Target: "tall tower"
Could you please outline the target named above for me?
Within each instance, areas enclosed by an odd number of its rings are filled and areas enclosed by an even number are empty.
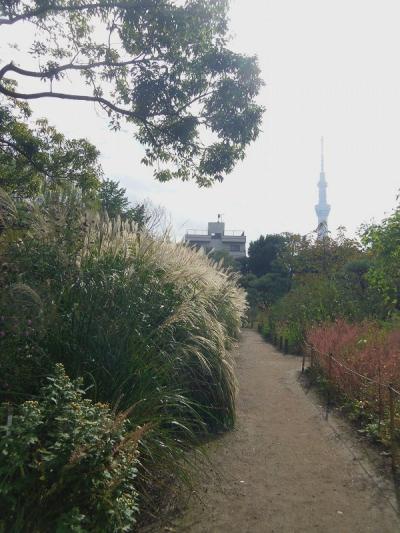
[[[328,218],[331,208],[329,204],[327,204],[327,194],[326,196],[327,183],[325,178],[324,163],[324,139],[325,138],[321,137],[321,168],[320,177],[318,185],[319,191],[319,203],[315,206],[315,210],[318,218],[318,226],[317,230],[318,234],[318,239],[322,239],[328,235]]]

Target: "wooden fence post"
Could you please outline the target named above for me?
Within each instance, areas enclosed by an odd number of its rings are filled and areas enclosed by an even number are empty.
[[[287,354],[288,354],[288,340],[289,339],[285,338],[284,343],[284,353]]]
[[[381,436],[381,425],[383,414],[382,390],[381,375],[381,368],[380,361],[379,359],[378,372],[378,435]]]
[[[282,351],[283,345],[283,338],[281,335],[279,338],[279,350]]]
[[[333,357],[332,353],[329,353],[328,358],[328,387],[327,391],[326,412],[326,420],[328,420],[329,411],[331,403],[331,396],[332,376],[332,357]]]
[[[394,396],[394,392],[391,384],[388,385],[389,395],[389,402],[390,424],[390,433],[391,447],[392,465],[392,469],[395,473],[396,469],[396,454],[397,450],[395,434],[395,413]]]
[[[302,367],[301,372],[304,373],[305,369],[306,350],[306,348],[303,344],[302,349]]]

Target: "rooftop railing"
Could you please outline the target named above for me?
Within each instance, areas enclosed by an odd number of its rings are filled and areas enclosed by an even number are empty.
[[[208,230],[202,230],[190,229],[186,231],[186,235],[208,235]]]
[[[186,235],[200,235],[205,236],[209,235],[207,230],[202,230],[190,229],[186,231]],[[227,236],[245,236],[245,234],[243,230],[225,230],[224,234],[222,235]]]
[[[245,236],[245,234],[243,230],[226,230],[224,233],[225,236]]]

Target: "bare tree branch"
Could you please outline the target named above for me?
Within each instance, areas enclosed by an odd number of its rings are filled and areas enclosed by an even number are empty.
[[[43,78],[43,73],[21,69],[11,63],[4,66],[0,71],[0,92],[6,96],[17,99],[31,100],[49,97],[50,98],[64,99],[68,100],[93,102],[101,104],[109,110],[139,121],[147,125],[147,120],[130,110],[117,106],[105,98],[99,96],[81,95],[53,92],[48,91],[33,93],[21,93],[7,88],[1,84],[1,80],[3,80],[6,73],[10,71],[30,77]]]
[[[117,68],[132,65],[138,62],[140,55],[134,58],[129,60],[117,62],[106,60],[82,64],[70,63],[56,67],[43,71],[32,71],[20,68],[12,63],[5,65],[0,71],[0,81],[7,72],[11,71],[24,76],[39,78],[52,78],[63,71],[72,70],[88,70],[99,67],[106,66],[113,68]]]
[[[27,100],[48,97],[96,102],[109,109],[115,112],[138,120],[144,123],[148,123],[145,119],[131,111],[117,106],[108,100],[102,97],[83,95],[75,95],[64,93],[59,93],[50,91],[46,92],[32,93],[21,93],[8,89],[1,84],[1,80],[3,79],[7,72],[13,72],[23,76],[43,79],[47,78],[51,79],[58,74],[64,71],[71,70],[90,70],[101,66],[122,67],[134,64],[139,60],[140,56],[133,58],[134,59],[118,62],[102,61],[84,64],[78,64],[70,63],[44,71],[32,71],[20,68],[12,63],[5,65],[0,71],[0,93],[10,97],[25,99]],[[215,91],[208,91],[197,96],[170,114],[172,116],[179,116],[180,113],[189,107],[194,103],[212,94]]]

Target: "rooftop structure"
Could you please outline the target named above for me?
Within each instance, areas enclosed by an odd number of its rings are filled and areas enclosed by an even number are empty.
[[[319,203],[315,206],[315,210],[318,218],[318,228],[317,226],[318,239],[322,239],[328,235],[328,218],[331,208],[331,206],[327,203],[327,199],[326,190],[328,185],[327,184],[325,176],[324,163],[324,139],[322,136],[321,141],[321,165],[320,178],[318,183],[319,193]]]
[[[196,230],[192,229],[188,230],[185,236],[185,242],[203,249],[207,252],[216,251],[226,251],[234,258],[246,257],[246,237],[244,231],[238,230],[225,230],[225,223],[222,222],[221,215],[218,215],[218,222],[208,222],[208,230]]]

